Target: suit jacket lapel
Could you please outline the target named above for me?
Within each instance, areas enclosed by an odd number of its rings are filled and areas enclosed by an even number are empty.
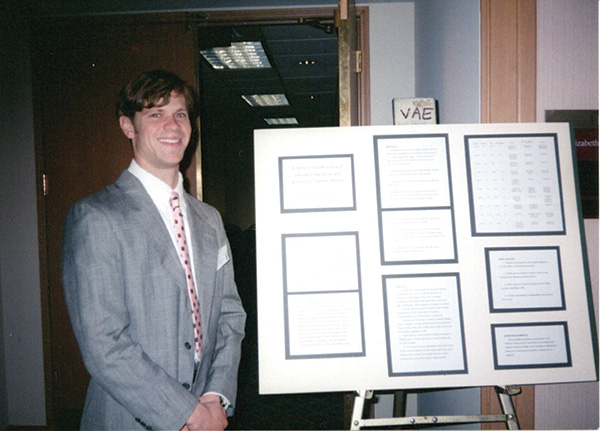
[[[124,204],[130,211],[132,222],[139,224],[143,232],[148,236],[149,240],[166,270],[180,287],[187,297],[185,274],[178,255],[168,231],[156,207],[140,181],[129,172],[130,171],[125,171],[114,184],[124,192]],[[205,220],[206,215],[200,210],[192,199],[185,195],[192,242],[198,297],[200,305],[203,331],[209,331],[208,325],[212,308],[214,293],[215,274],[217,267],[218,244],[216,232]]]
[[[132,222],[138,224],[149,240],[163,265],[171,276],[181,285],[185,292],[185,274],[169,233],[155,205],[139,180],[132,174],[128,171],[125,171],[114,184],[125,192],[125,204],[130,211]]]

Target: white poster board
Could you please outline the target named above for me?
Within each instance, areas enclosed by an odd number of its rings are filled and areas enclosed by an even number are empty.
[[[395,126],[264,130],[255,131],[258,332],[260,394],[537,384],[596,380],[595,331],[576,186],[570,133],[567,123],[498,124]]]

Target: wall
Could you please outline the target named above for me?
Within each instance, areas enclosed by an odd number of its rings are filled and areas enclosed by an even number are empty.
[[[410,2],[370,5],[369,12],[370,71],[371,125],[393,125],[393,98],[415,97],[415,59],[414,2]],[[378,401],[374,406],[374,416],[383,418],[393,416],[393,405],[394,399],[392,395],[378,395]],[[417,400],[413,393],[407,395],[407,414],[416,415]],[[390,50],[390,41],[396,41],[394,48]]]
[[[537,121],[544,121],[544,111],[548,109],[598,109],[598,0],[538,0],[537,5]],[[598,411],[598,382],[536,386],[535,393],[535,429],[598,429],[599,424]],[[596,318],[598,321],[598,219],[586,219],[584,223],[585,227],[592,285],[594,296]]]
[[[414,5],[411,1],[404,3],[392,3],[376,5],[370,5],[369,11],[370,65],[371,113],[371,125],[393,125],[393,111],[392,102],[393,98],[414,97],[415,93],[415,74]]]
[[[416,97],[434,97],[438,103],[438,118],[440,124],[480,123],[480,12],[479,1],[467,0],[429,0],[415,2],[416,75]]]
[[[438,122],[442,124],[465,123],[480,123],[480,14],[479,1],[467,0],[429,0],[425,2],[415,1],[415,63],[416,97],[433,97],[438,102]],[[442,415],[480,415],[480,388],[467,388],[458,390],[449,390],[420,393],[417,397],[417,414],[421,416]],[[459,429],[480,429],[479,424],[460,425]],[[453,429],[457,426],[445,426],[440,429]]]

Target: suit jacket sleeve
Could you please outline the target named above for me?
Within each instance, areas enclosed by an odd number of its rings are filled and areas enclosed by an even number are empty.
[[[127,306],[131,293],[127,289],[127,284],[137,280],[124,280],[124,262],[130,258],[122,236],[123,226],[111,216],[107,216],[106,208],[88,200],[71,208],[66,218],[63,245],[63,283],[66,301],[74,330],[86,367],[92,376],[106,391],[135,417],[141,417],[154,428],[171,429],[180,429],[194,409],[198,398],[183,387],[178,380],[155,362],[131,335],[132,325],[130,318],[131,309]]]

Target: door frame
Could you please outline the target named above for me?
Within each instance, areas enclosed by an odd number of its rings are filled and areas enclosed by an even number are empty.
[[[315,7],[313,8],[261,9],[253,10],[211,10],[185,13],[186,28],[197,28],[203,26],[246,25],[275,24],[295,24],[304,19],[322,18],[330,15],[332,22],[336,20],[337,7]],[[343,64],[351,69],[356,67],[358,75],[359,94],[358,99],[359,125],[370,125],[370,78],[369,45],[369,6],[359,6],[355,7],[357,22],[357,42],[360,53],[360,64]],[[196,197],[202,201],[202,187],[201,144],[197,148],[195,157],[196,163],[195,182],[197,186]],[[197,89],[200,83],[196,82]]]

